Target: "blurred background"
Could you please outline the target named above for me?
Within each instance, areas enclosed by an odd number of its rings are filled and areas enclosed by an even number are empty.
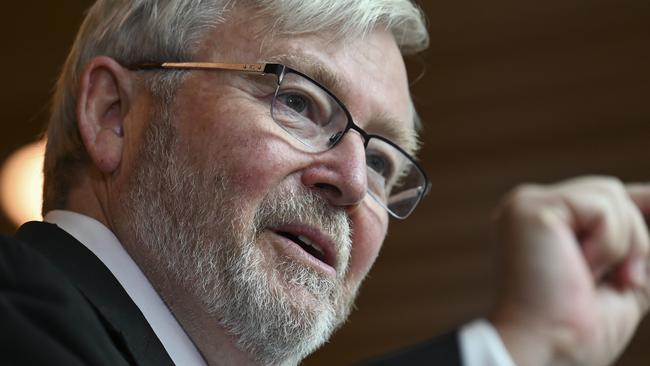
[[[551,182],[585,174],[615,175],[626,181],[650,181],[650,2],[637,0],[578,0],[532,1],[434,0],[420,3],[427,13],[432,41],[431,48],[412,63],[414,76],[425,64],[425,76],[413,86],[414,99],[425,124],[421,159],[434,184],[430,195],[414,215],[404,222],[393,222],[383,251],[361,292],[357,310],[327,346],[305,361],[304,365],[329,365],[348,364],[441,334],[490,311],[495,295],[495,247],[490,231],[490,213],[502,195],[521,182]],[[89,1],[69,0],[63,2],[12,2],[5,6],[0,24],[1,33],[3,86],[0,90],[3,116],[0,131],[0,163],[4,164],[14,152],[37,139],[46,120],[49,94]],[[617,366],[647,365],[650,323],[646,320]],[[17,227],[5,212],[0,214],[0,229],[7,234]],[[8,179],[0,179],[0,189],[6,189],[19,173],[12,173]],[[4,197],[18,197],[18,189],[10,187]]]

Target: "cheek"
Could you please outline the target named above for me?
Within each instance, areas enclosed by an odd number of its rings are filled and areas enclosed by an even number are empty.
[[[244,194],[253,200],[257,195],[262,195],[271,187],[275,186],[291,172],[291,154],[286,142],[278,132],[266,111],[251,110],[249,102],[248,108],[237,108],[241,104],[237,99],[217,103],[227,107],[200,113],[190,113],[185,115],[179,123],[180,139],[179,147],[199,169],[208,169],[217,165],[229,179],[229,188],[235,190],[234,194]]]
[[[230,142],[219,148],[213,155],[212,160],[206,163],[211,164],[221,164],[224,168],[224,173],[229,179],[230,188],[242,196],[255,200],[260,199],[277,186],[293,172],[295,165],[283,143],[277,141],[277,137],[261,135],[249,135],[237,138],[231,138]]]
[[[270,184],[284,176],[287,163],[278,158],[282,156],[281,149],[271,139],[257,135],[247,134],[236,136],[229,136],[220,141],[228,141],[220,146],[215,146],[206,163],[211,165],[218,164],[224,167],[226,173],[232,184],[242,188],[259,186],[258,189]]]
[[[387,231],[387,217],[373,215],[366,207],[359,210],[352,215],[353,227],[353,242],[348,275],[348,282],[356,285],[360,283],[365,277],[372,266],[378,255]]]

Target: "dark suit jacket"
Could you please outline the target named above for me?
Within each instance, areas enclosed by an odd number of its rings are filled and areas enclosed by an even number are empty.
[[[30,222],[21,227],[14,238],[1,237],[0,245],[0,361],[12,365],[174,365],[168,355],[140,311],[110,272],[93,253],[66,232],[51,224],[36,222]]]
[[[30,222],[21,227],[14,238],[0,236],[0,362],[4,365],[173,365],[172,361],[140,311],[114,277],[98,258],[78,241],[55,225],[39,222]],[[368,363],[369,365],[460,365],[460,357],[455,333],[427,343]]]

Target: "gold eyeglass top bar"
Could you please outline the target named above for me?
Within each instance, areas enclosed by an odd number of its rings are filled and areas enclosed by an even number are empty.
[[[266,64],[262,63],[233,64],[229,63],[222,63],[200,62],[167,62],[160,65],[164,68],[182,68],[205,69],[220,69],[240,71],[257,72],[262,72],[264,69]]]

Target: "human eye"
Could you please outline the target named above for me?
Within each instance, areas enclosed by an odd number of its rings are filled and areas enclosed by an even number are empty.
[[[393,160],[387,153],[380,151],[377,150],[373,151],[368,151],[366,154],[366,163],[368,167],[372,172],[375,177],[380,177],[383,181],[385,186],[389,182],[394,174],[394,165]]]
[[[366,149],[366,154],[367,176],[369,189],[379,198],[387,200],[392,191],[403,184],[404,174],[407,173],[409,165],[403,154],[393,146],[387,142],[379,138],[371,138]]]
[[[276,97],[276,103],[286,114],[294,116],[293,118],[310,121],[319,126],[324,126],[328,124],[331,118],[331,107],[328,102],[316,93],[311,90],[306,90],[298,88],[287,89],[286,87],[280,91]]]
[[[309,118],[313,114],[315,109],[314,104],[310,97],[304,94],[298,92],[292,91],[294,92],[284,92],[276,97],[276,99],[281,105],[295,113],[302,115]]]
[[[284,117],[297,122],[311,122],[318,126],[322,127],[329,124],[333,116],[334,105],[325,92],[312,83],[303,78],[293,74],[287,74],[282,82],[275,99],[275,106]]]

